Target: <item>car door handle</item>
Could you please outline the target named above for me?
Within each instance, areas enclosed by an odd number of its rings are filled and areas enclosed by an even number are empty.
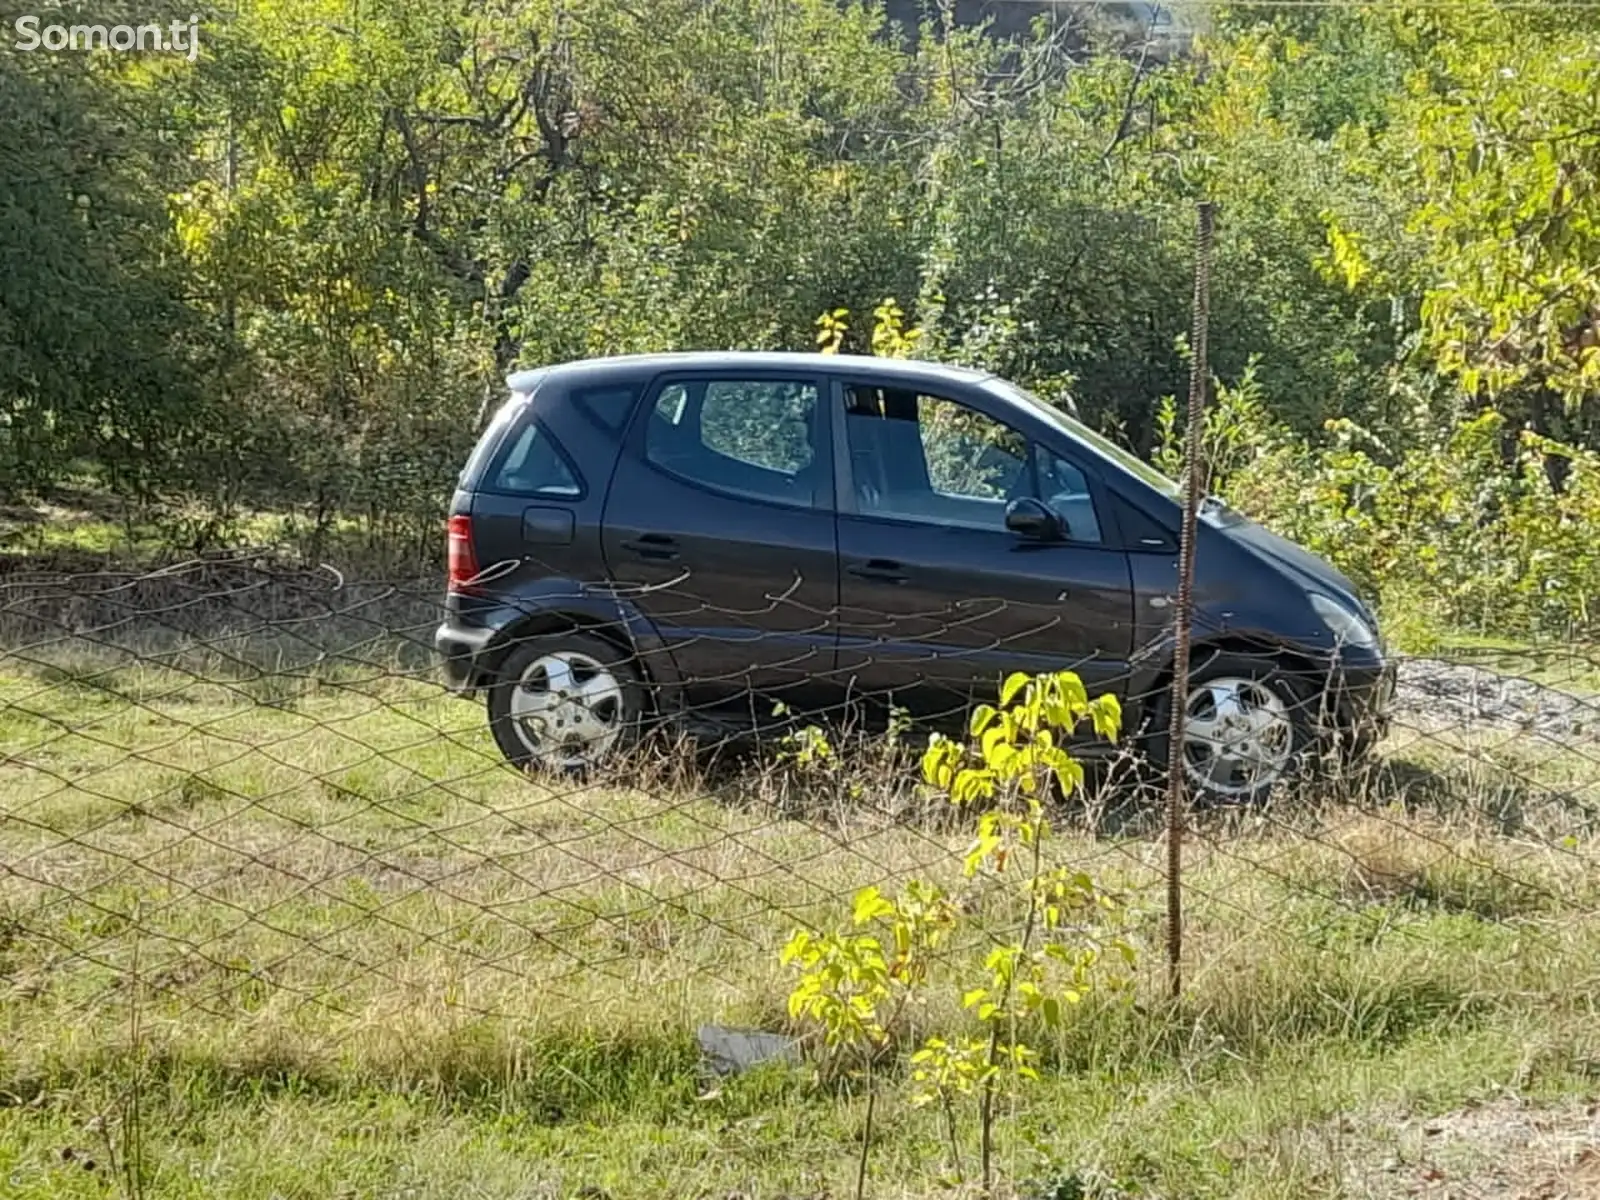
[[[658,534],[644,534],[636,539],[621,542],[623,548],[631,551],[641,558],[658,561],[669,561],[677,559],[679,555],[675,540],[670,536]]]
[[[874,581],[895,584],[903,584],[907,582],[908,577],[901,564],[892,560],[872,559],[864,563],[847,568],[848,573],[857,577]]]

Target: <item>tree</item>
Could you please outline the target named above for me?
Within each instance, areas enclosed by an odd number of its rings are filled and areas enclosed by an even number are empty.
[[[1594,117],[1593,98],[1600,86],[1600,35],[1587,15],[1560,10],[1506,12],[1486,3],[1399,19],[1398,33],[1413,62],[1385,130],[1355,157],[1356,168],[1389,177],[1405,203],[1400,232],[1336,220],[1332,230],[1332,255],[1350,283],[1417,295],[1424,350],[1433,368],[1457,382],[1467,395],[1489,399],[1544,428],[1559,414],[1546,411],[1546,398],[1576,411],[1600,391],[1600,124]]]
[[[164,136],[172,126],[146,90],[128,87],[86,56],[14,54],[0,77],[0,490],[41,487],[57,479],[73,459],[91,458],[117,487],[144,496],[164,478],[202,406],[195,313],[184,303],[185,281],[173,265],[171,229],[164,206],[164,184],[183,168]]]

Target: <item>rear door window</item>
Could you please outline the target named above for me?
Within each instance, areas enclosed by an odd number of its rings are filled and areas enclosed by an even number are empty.
[[[480,436],[458,478],[458,487],[473,488],[485,485],[484,477],[489,459],[501,442],[504,434],[528,401],[528,395],[521,393],[513,393],[498,408]]]
[[[736,496],[807,507],[815,506],[818,483],[826,481],[825,460],[819,449],[821,410],[817,385],[808,380],[716,378],[672,382],[661,390],[645,421],[644,453],[647,460],[668,472],[712,490]]]

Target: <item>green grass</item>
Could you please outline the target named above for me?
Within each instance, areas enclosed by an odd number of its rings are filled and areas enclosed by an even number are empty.
[[[85,557],[99,557],[131,564],[172,548],[175,537],[182,537],[186,528],[198,528],[214,520],[215,515],[197,508],[151,508],[142,510],[116,497],[88,475],[61,487],[50,499],[0,506],[0,553],[48,558],[64,554]],[[251,513],[239,516],[229,527],[238,535],[239,545],[264,545],[284,536],[293,523],[281,514]]]
[[[262,685],[65,658],[59,666],[0,664],[0,1171],[8,1197],[570,1197],[848,1197],[866,1114],[862,1097],[813,1090],[804,1071],[773,1067],[710,1088],[698,1069],[694,1030],[709,1021],[783,1028],[788,978],[775,953],[795,924],[842,921],[854,888],[913,876],[953,879],[964,835],[827,804],[828,822],[783,817],[808,807],[772,772],[690,785],[673,764],[584,789],[537,786],[499,765],[477,710],[420,683],[325,674],[260,704]],[[1044,1040],[1045,1081],[1008,1102],[1000,1159],[1010,1186],[1053,1181],[1059,1195],[1198,1197],[1351,1195],[1353,1167],[1385,1152],[1394,1114],[1434,1114],[1515,1091],[1541,1102],[1595,1092],[1600,889],[1588,759],[1440,736],[1392,746],[1388,771],[1360,793],[1264,814],[1204,818],[1187,845],[1186,993],[1176,1006],[1163,999],[1160,953],[1161,843],[1144,836],[1095,834],[1063,821],[1055,852],[1133,897],[1132,934],[1145,951],[1135,1006],[1092,1001],[1059,1036]],[[951,1158],[935,1115],[906,1104],[903,1064],[880,1087],[870,1195],[945,1195]],[[961,978],[953,966],[917,1028],[950,1028]],[[1016,913],[998,905],[973,912],[971,939],[1008,927]],[[966,1121],[963,1158],[974,1161],[976,1128]]]
[[[51,496],[0,505],[0,559],[11,558],[41,569],[85,570],[98,568],[137,570],[160,565],[204,551],[228,553],[243,548],[272,548],[315,562],[335,560],[368,578],[442,570],[443,532],[428,514],[386,514],[379,523],[364,515],[340,514],[317,522],[309,513],[290,510],[237,510],[226,514],[199,502],[138,504],[120,497],[87,473],[58,487]]]

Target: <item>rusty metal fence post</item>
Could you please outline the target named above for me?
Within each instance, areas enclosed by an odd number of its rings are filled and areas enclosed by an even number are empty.
[[[1180,542],[1173,673],[1171,685],[1166,826],[1167,852],[1167,881],[1166,943],[1169,989],[1175,999],[1181,994],[1183,925],[1182,904],[1182,845],[1186,814],[1183,740],[1187,710],[1193,601],[1196,519],[1203,495],[1200,452],[1209,379],[1208,356],[1210,265],[1214,225],[1214,205],[1208,201],[1199,203],[1198,214],[1193,307],[1192,357],[1185,437],[1185,500]]]

